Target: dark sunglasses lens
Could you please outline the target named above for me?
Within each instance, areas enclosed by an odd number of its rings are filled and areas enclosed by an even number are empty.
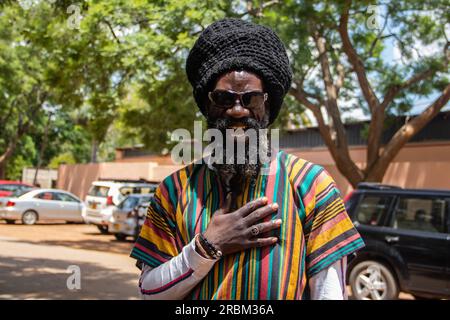
[[[234,93],[229,92],[225,91],[214,91],[211,96],[213,101],[217,106],[222,107],[229,107],[233,106],[236,98]]]
[[[260,92],[249,92],[242,95],[242,101],[244,105],[244,107],[249,108],[255,108],[261,106],[264,102],[264,94]]]

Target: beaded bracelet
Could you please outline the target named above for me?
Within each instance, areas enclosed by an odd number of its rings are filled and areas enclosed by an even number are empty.
[[[202,233],[199,234],[199,239],[200,243],[206,251],[207,251],[208,255],[212,256],[214,259],[218,259],[222,257],[222,252],[219,250],[212,244],[206,239]]]
[[[208,259],[215,259],[210,255],[208,254],[201,243],[200,243],[199,239],[199,235],[198,233],[195,237],[195,241],[196,247],[200,252],[202,256]]]

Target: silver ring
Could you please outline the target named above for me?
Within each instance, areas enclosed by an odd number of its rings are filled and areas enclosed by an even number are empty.
[[[257,226],[253,226],[251,230],[252,235],[254,236],[258,235],[260,231],[258,227]]]

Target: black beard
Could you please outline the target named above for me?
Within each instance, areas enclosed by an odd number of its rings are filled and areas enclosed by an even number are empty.
[[[222,163],[213,163],[212,165],[216,168],[228,191],[232,190],[235,194],[240,193],[243,186],[243,178],[251,178],[251,183],[255,183],[260,171],[262,164],[259,156],[257,158],[257,163],[250,163],[250,154],[260,155],[259,154],[260,148],[265,148],[265,150],[269,150],[269,144],[267,135],[261,136],[262,132],[258,131],[261,129],[266,129],[268,126],[268,120],[266,119],[260,121],[250,118],[242,118],[238,120],[234,120],[226,118],[212,120],[211,122],[209,118],[207,122],[209,128],[218,129],[226,138],[226,129],[230,129],[237,123],[244,125],[246,129],[255,129],[257,136],[257,142],[255,146],[245,142],[245,156],[243,164],[237,164],[237,152],[233,152],[234,160],[232,164],[228,164],[226,160],[226,143],[224,143],[223,152],[223,159]]]

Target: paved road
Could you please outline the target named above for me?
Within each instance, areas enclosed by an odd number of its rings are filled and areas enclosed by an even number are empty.
[[[133,244],[131,240],[124,242],[118,241],[111,235],[101,235],[95,226],[82,224],[42,223],[32,226],[26,226],[21,224],[9,225],[0,222],[0,299],[138,299],[137,284],[139,272],[129,254]],[[81,290],[68,290],[67,281],[72,274],[67,268],[72,265],[79,266],[81,274]],[[401,293],[400,299],[412,299],[411,295]]]
[[[54,224],[30,226],[0,224],[0,299],[138,299],[137,282],[139,271],[134,265],[134,261],[128,256],[132,243],[114,241],[112,236],[98,235],[95,227],[86,225],[63,225]],[[81,290],[69,290],[67,286],[67,280],[74,273],[69,271],[68,266],[78,266],[81,274],[80,280]]]

